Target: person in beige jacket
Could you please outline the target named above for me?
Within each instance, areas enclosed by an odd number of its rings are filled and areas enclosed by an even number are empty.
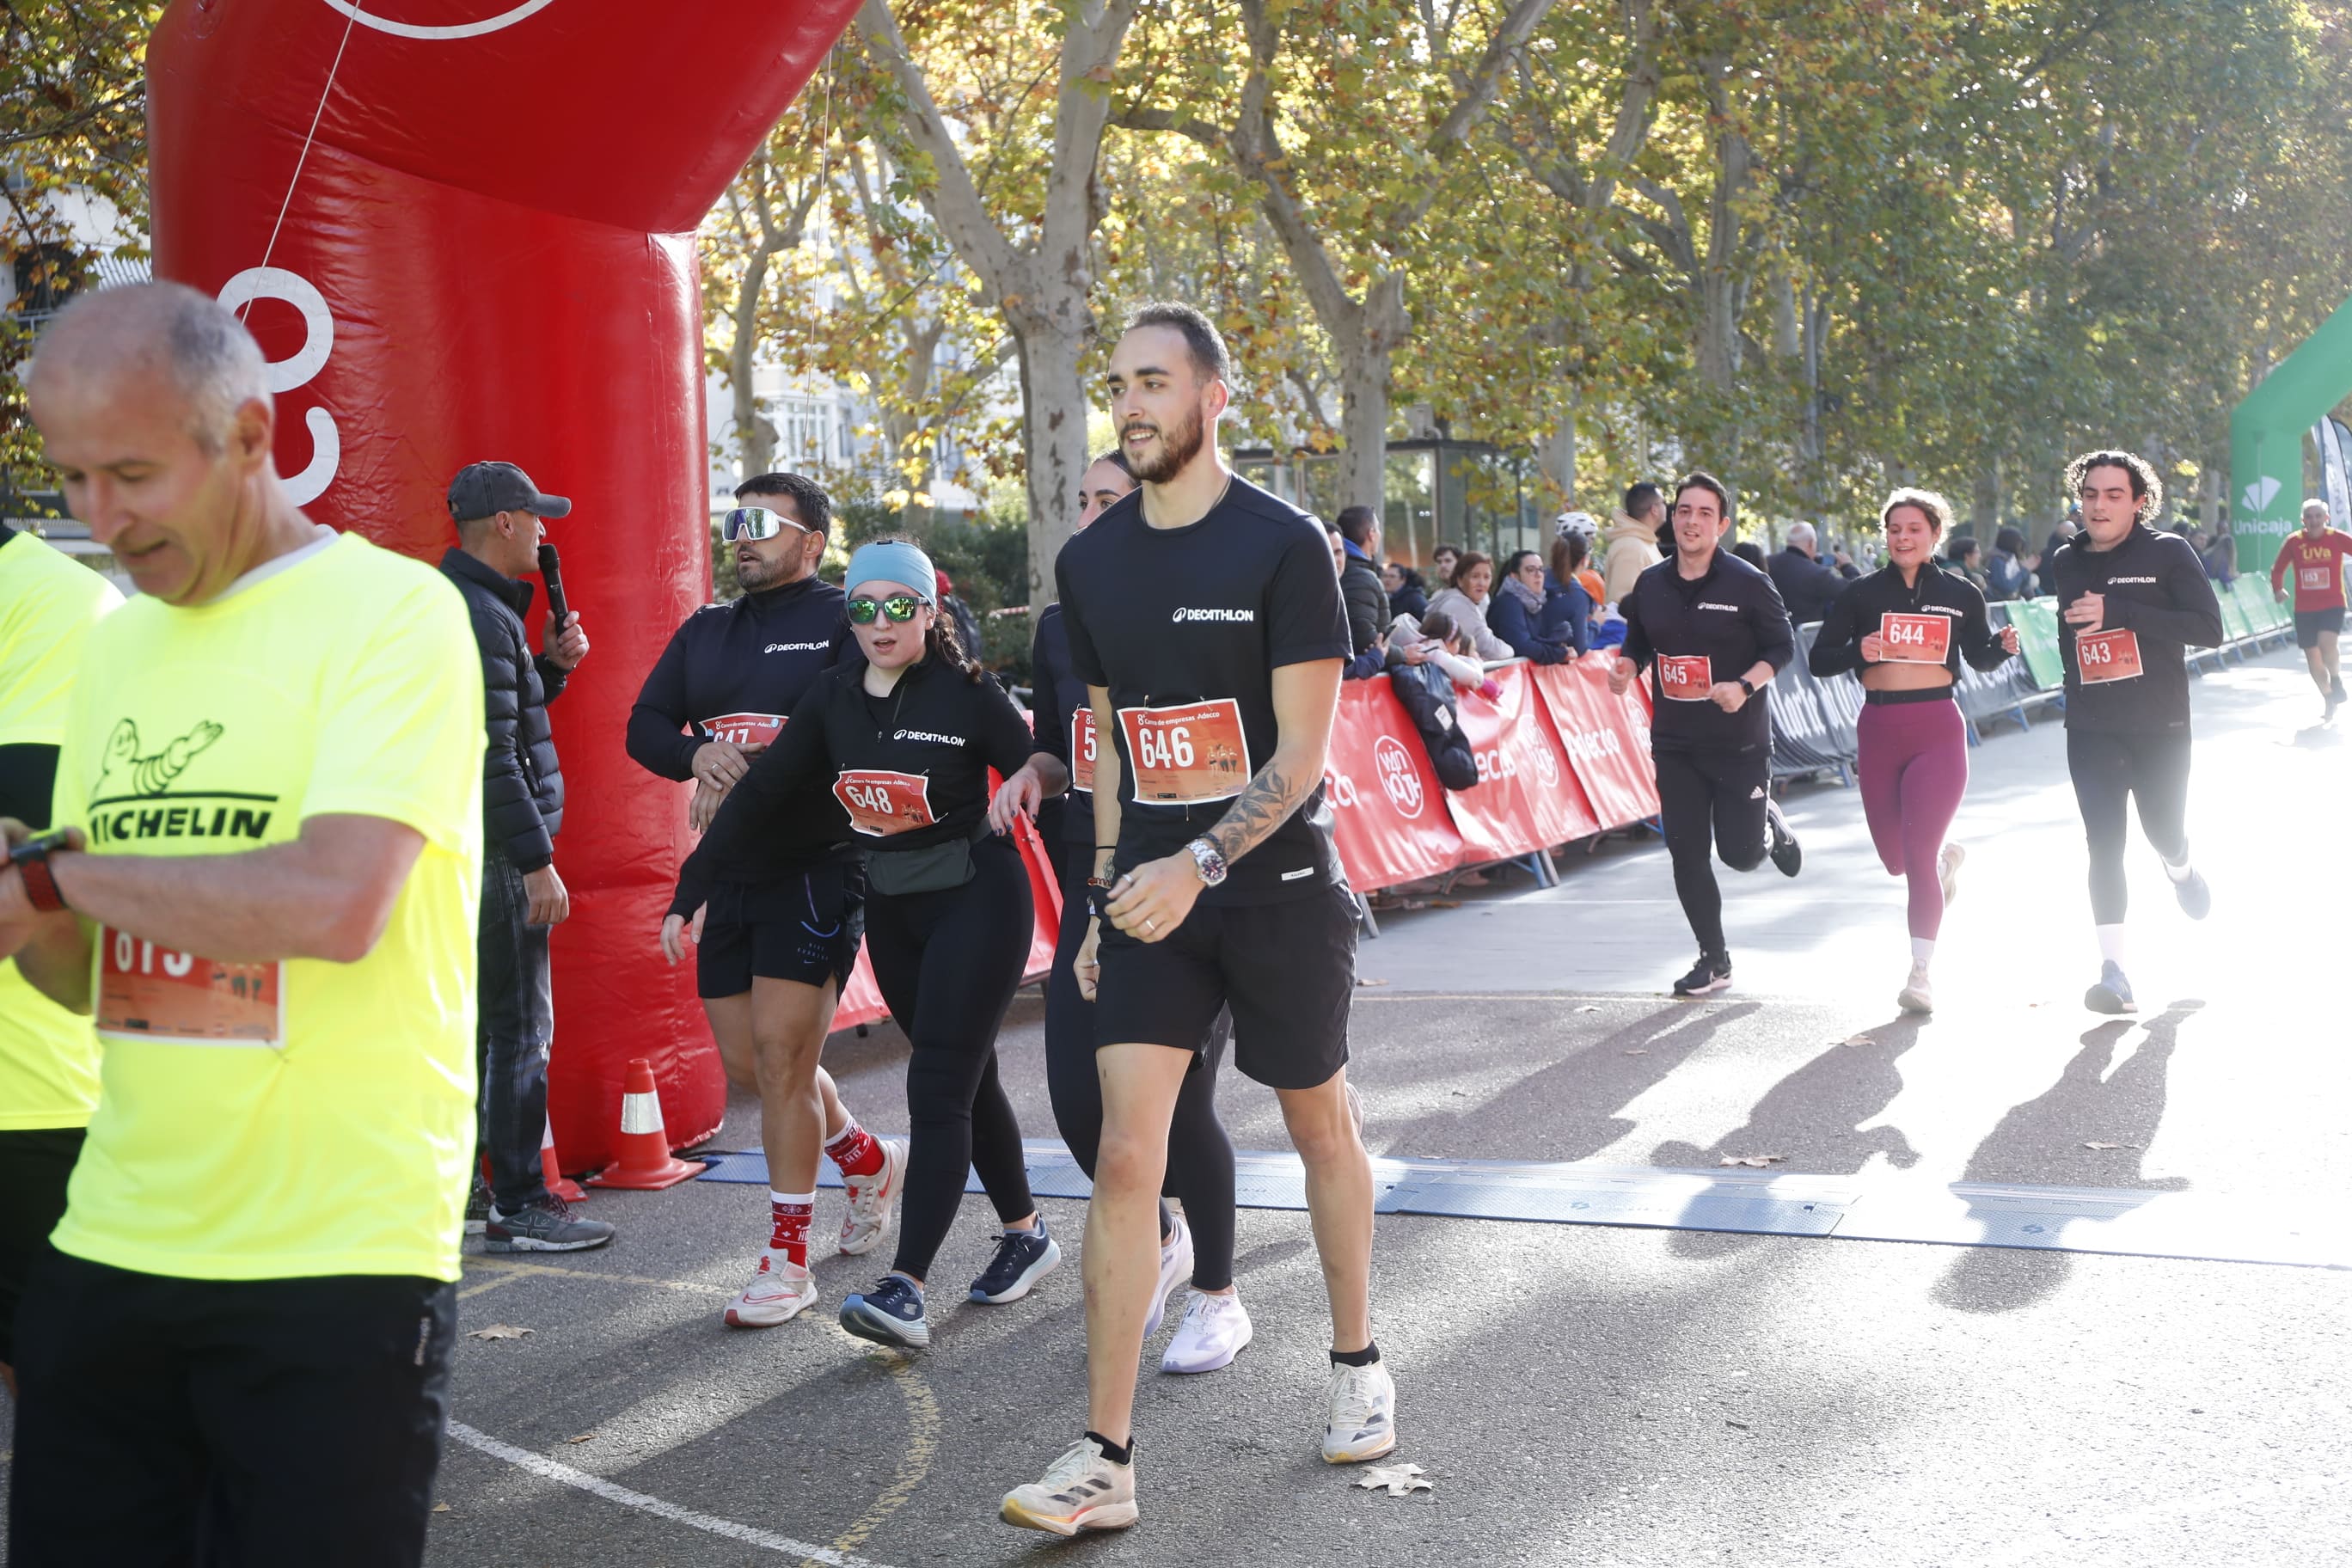
[[[1657,544],[1657,531],[1665,515],[1665,503],[1657,484],[1641,480],[1626,490],[1622,508],[1601,536],[1604,568],[1604,602],[1615,605],[1630,592],[1642,571],[1664,559]]]

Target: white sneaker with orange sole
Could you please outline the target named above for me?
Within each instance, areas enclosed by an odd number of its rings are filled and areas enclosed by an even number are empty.
[[[908,1146],[907,1139],[887,1138],[879,1140],[884,1162],[880,1171],[868,1175],[844,1177],[848,1206],[839,1235],[838,1250],[845,1255],[863,1255],[877,1247],[890,1226],[902,1185]]]

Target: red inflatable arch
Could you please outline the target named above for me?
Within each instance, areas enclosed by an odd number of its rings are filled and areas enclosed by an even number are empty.
[[[846,25],[856,0],[711,0],[656,9],[602,0],[173,0],[148,56],[156,270],[241,304],[271,363],[281,423],[278,468],[311,516],[431,560],[453,540],[443,498],[447,478],[469,459],[513,459],[576,509],[551,530],[593,651],[552,715],[569,790],[559,857],[574,904],[555,942],[557,1039],[551,1092],[557,1138],[567,1167],[604,1163],[613,1152],[625,1058],[652,1058],[672,1142],[684,1145],[719,1125],[726,1090],[686,969],[669,970],[654,943],[685,837],[685,787],[653,779],[624,755],[625,719],[640,683],[675,625],[709,593],[702,346],[693,230]]]

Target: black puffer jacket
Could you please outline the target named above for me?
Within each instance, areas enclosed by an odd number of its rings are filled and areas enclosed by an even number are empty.
[[[1353,652],[1360,653],[1370,647],[1380,634],[1387,630],[1390,622],[1389,601],[1378,570],[1350,551],[1340,578],[1341,595],[1349,622]]]
[[[484,824],[486,842],[499,850],[515,868],[527,873],[552,863],[554,837],[560,830],[565,792],[545,707],[563,691],[568,673],[530,649],[522,617],[535,593],[530,583],[509,579],[455,547],[439,563],[467,602],[483,665],[488,739],[484,770]]]

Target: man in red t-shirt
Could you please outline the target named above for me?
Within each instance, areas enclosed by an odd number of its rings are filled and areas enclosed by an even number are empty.
[[[2347,561],[2352,561],[2352,535],[2328,527],[2329,512],[2325,501],[2311,500],[2302,509],[2302,530],[2284,541],[2272,566],[2272,586],[2280,603],[2288,602],[2284,579],[2290,570],[2294,575],[2294,611],[2297,646],[2305,651],[2311,675],[2323,694],[2328,719],[2346,700],[2338,661],[2338,642],[2346,614],[2344,574]]]

